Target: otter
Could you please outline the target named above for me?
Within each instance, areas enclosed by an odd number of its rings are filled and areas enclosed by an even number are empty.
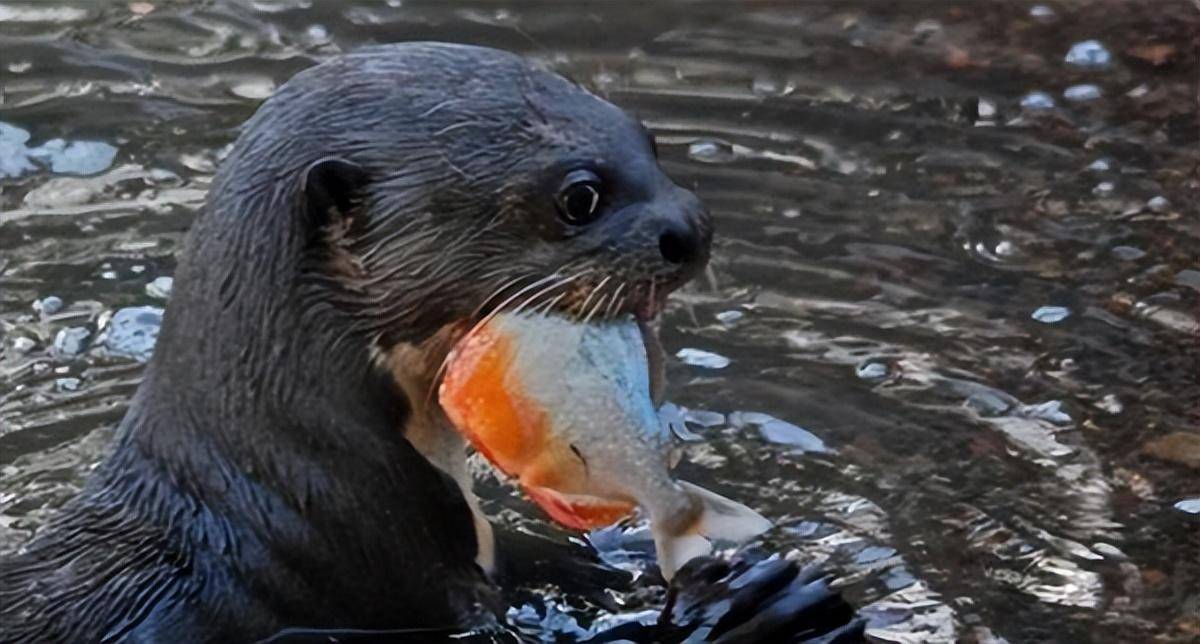
[[[295,75],[261,106],[247,124],[218,172],[203,210],[190,231],[154,355],[107,456],[86,484],[20,553],[0,563],[0,640],[19,642],[223,642],[259,640],[300,628],[329,633],[500,632],[504,605],[496,583],[506,554],[471,494],[462,445],[429,395],[446,351],[470,325],[497,308],[536,308],[582,319],[632,314],[645,322],[655,318],[668,294],[700,271],[708,259],[713,223],[696,196],[672,182],[658,166],[653,139],[642,125],[611,104],[513,54],[473,46],[409,43],[374,47],[335,58]],[[684,637],[688,619],[723,601],[740,607],[722,628],[734,632],[855,636],[861,630],[840,598],[780,558],[752,564],[704,560],[680,572],[662,623],[633,637],[665,641]]]

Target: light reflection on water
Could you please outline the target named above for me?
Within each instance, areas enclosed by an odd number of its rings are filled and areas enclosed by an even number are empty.
[[[1081,5],[862,2],[777,4],[671,3],[580,6],[258,0],[253,2],[43,2],[0,6],[0,173],[0,333],[0,549],[17,548],[95,464],[140,375],[137,327],[122,335],[108,328],[118,308],[164,303],[149,283],[172,272],[179,243],[236,128],[280,82],[318,59],[371,42],[436,39],[492,45],[532,55],[636,114],[655,131],[667,170],[703,195],[718,218],[719,238],[710,278],[680,294],[665,318],[664,343],[681,361],[670,366],[671,396],[704,442],[693,445],[682,477],[718,487],[779,520],[765,546],[830,565],[883,640],[1138,641],[1154,636],[1182,641],[1200,631],[1200,530],[1188,499],[1200,498],[1196,316],[1200,286],[1194,47],[1187,46],[1200,23],[1185,3],[1127,2],[1092,11]],[[483,473],[487,507],[503,521],[549,530]],[[605,539],[607,559],[641,571],[637,530]],[[563,632],[601,614],[546,590]],[[30,304],[53,294],[66,303],[61,312],[33,311]],[[86,350],[76,355],[63,329],[79,329]]]

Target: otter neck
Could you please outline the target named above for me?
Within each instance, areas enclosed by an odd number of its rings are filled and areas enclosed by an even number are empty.
[[[303,561],[295,579],[269,593],[283,601],[312,590],[294,605],[316,605],[320,595],[348,598],[344,611],[367,610],[354,624],[395,617],[402,607],[366,597],[411,597],[431,593],[428,621],[435,623],[467,623],[493,600],[477,565],[472,513],[454,481],[433,467],[405,440],[399,428],[410,413],[407,400],[388,372],[371,363],[368,338],[357,335],[348,313],[331,304],[308,251],[312,233],[296,215],[296,195],[286,192],[246,195],[248,175],[233,183],[218,176],[208,210],[194,225],[147,377],[121,430],[122,448],[106,469],[105,480],[118,481],[129,468],[141,466],[158,473],[154,495],[187,495],[213,516],[235,517],[246,529],[235,552],[268,553],[285,559],[274,563],[248,554],[238,567],[263,571],[262,583],[275,587],[275,570]],[[187,532],[190,542],[213,543],[207,524],[169,527]],[[420,574],[397,579],[394,570],[412,570],[414,561],[423,562]]]

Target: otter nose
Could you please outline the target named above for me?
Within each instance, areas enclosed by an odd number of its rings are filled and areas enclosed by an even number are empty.
[[[677,266],[684,272],[690,274],[702,268],[708,259],[711,243],[711,223],[709,215],[698,199],[689,192],[680,190],[676,205],[669,214],[660,218],[658,238],[658,248],[663,260],[669,264]]]
[[[686,264],[694,262],[704,254],[704,242],[702,236],[695,227],[683,222],[672,221],[665,225],[659,237],[659,250],[664,260],[671,264]]]

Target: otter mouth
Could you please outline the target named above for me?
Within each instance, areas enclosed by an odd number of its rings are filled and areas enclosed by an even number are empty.
[[[614,294],[611,298],[618,303],[610,314],[606,309],[604,319],[615,319],[629,315],[635,317],[642,339],[647,361],[649,386],[651,399],[657,408],[664,400],[666,381],[665,372],[666,356],[660,340],[658,329],[660,316],[665,308],[668,296],[683,283],[651,279],[646,281],[638,282],[629,290],[628,300],[620,299]],[[579,308],[567,308],[568,315]]]
[[[448,421],[472,446],[501,472],[516,479],[527,496],[558,525],[577,530],[588,530],[618,522],[635,511],[638,501],[619,491],[624,483],[607,483],[612,453],[607,446],[591,464],[584,455],[594,444],[594,431],[605,432],[602,422],[619,422],[621,430],[640,436],[649,431],[658,436],[657,416],[643,412],[646,398],[657,408],[661,407],[665,385],[665,356],[655,326],[671,290],[652,282],[603,290],[606,280],[595,286],[568,286],[560,282],[514,306],[515,296],[506,297],[460,336],[444,363],[436,397]],[[567,407],[585,415],[597,412],[611,414],[599,424],[563,422],[558,416]],[[635,439],[633,445],[613,448],[643,450],[647,447]],[[645,364],[636,355],[638,342],[644,348]],[[645,381],[635,373],[645,368]],[[599,327],[582,332],[584,324]]]
[[[616,279],[611,275],[598,280],[589,278],[587,271],[571,275],[556,274],[535,280],[511,283],[493,293],[476,312],[475,319],[484,319],[498,311],[519,312],[525,311],[546,314],[556,314],[585,324],[631,316],[644,323],[651,323],[660,316],[665,307],[668,296],[683,283],[679,280],[654,277],[635,280]]]
[[[496,303],[489,307],[481,307],[473,322],[482,323],[501,311],[527,311],[542,314],[559,315],[583,324],[600,323],[632,316],[637,322],[646,355],[651,398],[656,406],[662,404],[665,392],[665,352],[661,344],[658,331],[659,321],[670,294],[683,284],[685,280],[652,278],[635,281],[614,280],[612,276],[587,282],[577,277],[568,276],[556,279],[544,278],[525,285],[515,284],[499,291],[502,295],[489,298]],[[540,288],[530,288],[542,282],[549,284]]]
[[[665,371],[666,357],[659,336],[658,326],[668,297],[682,282],[652,279],[635,282],[632,287],[605,288],[610,279],[602,280],[593,285],[574,283],[568,278],[553,282],[548,278],[524,280],[524,285],[512,282],[497,290],[471,315],[447,324],[432,336],[418,344],[413,356],[396,349],[385,352],[390,361],[402,366],[388,365],[398,377],[407,369],[420,375],[419,381],[423,384],[425,402],[433,400],[454,347],[471,336],[495,316],[504,313],[526,312],[564,317],[582,324],[596,324],[633,316],[639,329],[647,359],[648,377],[651,399],[656,407],[663,403],[666,383]]]
[[[653,281],[645,289],[646,293],[644,297],[637,301],[632,311],[640,323],[649,323],[657,320],[665,308],[667,298],[674,289],[666,284],[656,289]]]

